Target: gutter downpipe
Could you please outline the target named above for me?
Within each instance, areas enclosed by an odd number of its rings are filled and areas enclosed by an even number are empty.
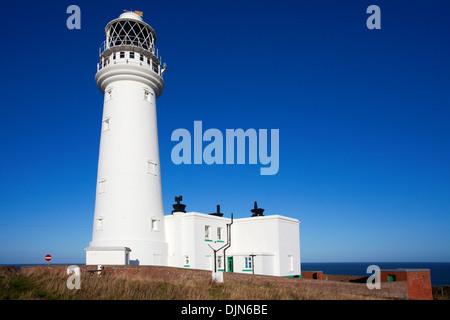
[[[231,226],[233,223],[233,213],[231,213],[231,223],[229,224],[227,224],[227,235],[228,239],[226,247],[223,249],[224,261],[225,267],[224,269],[226,273],[227,268],[226,253],[226,251],[231,245]]]

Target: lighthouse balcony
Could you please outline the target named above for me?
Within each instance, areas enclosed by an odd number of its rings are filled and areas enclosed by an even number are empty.
[[[139,50],[135,50],[137,47],[127,46],[121,46],[120,48],[116,47],[114,48],[115,50],[104,51],[100,57],[100,61],[97,65],[97,71],[102,69],[111,65],[120,64],[130,64],[139,65],[149,70],[154,72],[162,77],[166,69],[165,63],[162,67],[160,61],[156,56],[152,55],[150,56]],[[121,51],[116,51],[118,49]]]

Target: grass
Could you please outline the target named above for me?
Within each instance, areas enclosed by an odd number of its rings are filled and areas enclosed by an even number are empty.
[[[375,299],[371,297],[333,292],[326,292],[307,288],[278,286],[274,284],[265,284],[258,282],[244,281],[246,282],[228,281],[222,284],[206,280],[184,279],[175,279],[168,281],[134,277],[129,275],[117,276],[97,276],[81,275],[81,289],[69,290],[66,285],[67,276],[50,274],[43,271],[28,275],[17,274],[19,275],[0,276],[0,300],[7,300],[141,300],[270,300],[346,300]]]

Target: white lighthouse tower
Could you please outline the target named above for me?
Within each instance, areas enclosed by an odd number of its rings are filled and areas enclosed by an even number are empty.
[[[165,241],[158,137],[157,126],[156,99],[161,95],[164,88],[163,73],[167,67],[161,65],[160,57],[155,47],[156,35],[153,29],[143,21],[141,12],[125,12],[118,18],[108,23],[105,29],[106,39],[100,48],[100,61],[95,79],[99,89],[104,95],[104,102],[98,166],[98,173],[92,241],[86,249],[86,264],[117,265],[131,264],[148,265],[167,265],[167,245]]]

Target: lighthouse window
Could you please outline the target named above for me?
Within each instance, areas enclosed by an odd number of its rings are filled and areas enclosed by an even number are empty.
[[[153,93],[149,91],[145,90],[144,91],[144,100],[148,101],[152,103],[153,103]]]
[[[116,58],[116,53],[113,53],[113,60],[117,59]]]
[[[125,58],[125,52],[120,52],[120,58]]]
[[[105,102],[111,99],[112,99],[112,87],[111,89],[107,89],[106,91],[105,98]]]
[[[104,178],[103,180],[99,180],[98,182],[98,186],[97,191],[98,193],[102,193],[106,192],[106,181]]]
[[[156,176],[157,174],[157,163],[156,163],[153,161],[152,160],[148,160],[147,163],[147,174],[151,174]]]
[[[151,59],[147,58],[147,64],[150,65],[150,60]]]
[[[97,218],[96,221],[96,230],[103,230],[103,217],[99,218]]]
[[[135,55],[135,53],[134,52],[130,52],[130,59],[134,59]]]
[[[110,129],[110,118],[107,118],[103,120],[102,123],[102,132],[104,132]]]
[[[150,224],[150,226],[151,230],[155,230],[155,231],[159,230],[159,221],[156,219],[151,219]]]
[[[140,61],[144,61],[144,56],[141,54],[139,54],[140,58],[139,56],[140,60]]]

